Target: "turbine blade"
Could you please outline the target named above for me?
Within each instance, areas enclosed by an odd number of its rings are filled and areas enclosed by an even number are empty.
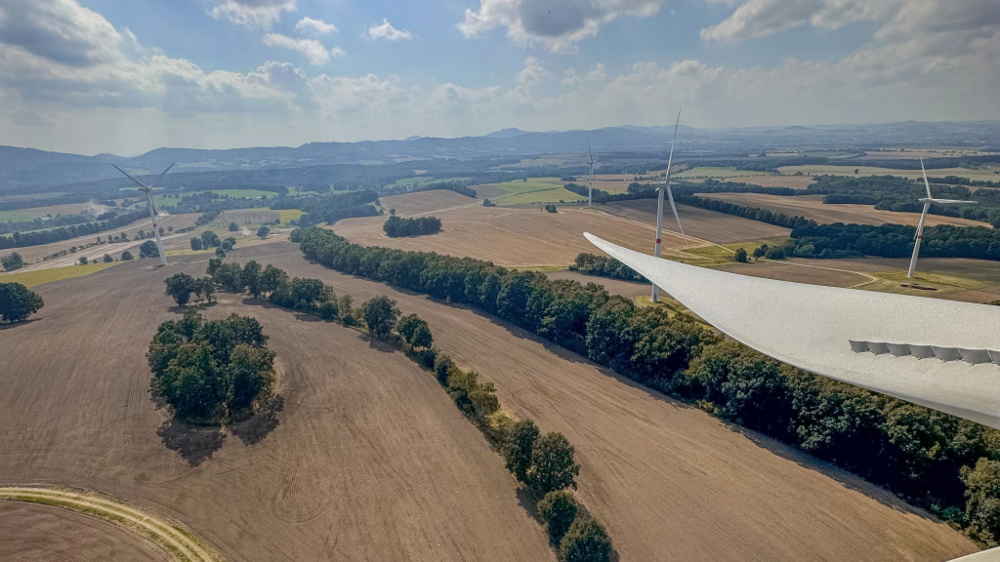
[[[175,164],[176,163],[172,163],[151,183],[149,187],[151,188],[156,185]]]
[[[588,139],[588,150],[590,163],[593,164],[594,160],[590,142]]]
[[[672,164],[672,158],[678,129],[681,110],[679,109],[672,141],[668,161],[668,165],[665,178],[665,184],[668,197],[671,207],[677,221],[681,234],[684,234],[679,217],[679,216],[670,187],[670,176]]]
[[[114,164],[112,164],[115,168],[142,188],[148,188],[150,187],[141,182]]]
[[[936,204],[976,204],[976,201],[959,200],[941,199],[935,199],[931,198],[929,202]]]
[[[927,193],[927,197],[933,199],[931,192],[923,161],[921,156],[920,160],[923,177]]]

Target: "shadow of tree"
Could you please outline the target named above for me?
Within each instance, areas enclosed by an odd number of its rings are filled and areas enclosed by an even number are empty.
[[[240,422],[228,425],[227,428],[246,445],[254,445],[260,442],[281,423],[277,418],[277,413],[283,411],[285,399],[280,395],[275,395],[268,399],[259,412],[247,419]]]
[[[220,427],[193,426],[171,417],[157,429],[157,434],[168,449],[178,452],[192,467],[198,466],[213,455],[213,453],[221,448],[225,439]]]
[[[17,321],[19,322],[4,323],[0,323],[0,331],[12,329],[33,323],[43,319],[41,318],[36,318],[36,319]]]

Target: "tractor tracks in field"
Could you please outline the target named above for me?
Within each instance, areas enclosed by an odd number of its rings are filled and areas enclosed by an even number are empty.
[[[127,531],[141,535],[169,553],[173,560],[187,562],[224,562],[225,558],[188,530],[178,524],[139,509],[123,502],[94,493],[55,488],[27,486],[0,487],[0,500],[28,502],[58,507],[106,520],[118,525]]]

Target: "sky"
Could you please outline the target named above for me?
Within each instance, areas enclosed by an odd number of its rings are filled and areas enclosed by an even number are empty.
[[[159,147],[222,148],[257,146],[296,146],[310,142],[400,139],[412,136],[461,137],[513,127],[532,131],[586,129],[623,125],[669,125],[683,105],[683,124],[703,128],[746,126],[1000,119],[1000,6],[993,0],[129,0],[0,0],[0,144],[78,153],[134,155]]]

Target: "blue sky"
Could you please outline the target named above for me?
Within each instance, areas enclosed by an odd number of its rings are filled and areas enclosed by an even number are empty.
[[[506,127],[541,130],[668,124],[682,104],[685,124],[701,127],[935,120],[1000,119],[1000,11],[993,0],[446,0],[442,1],[247,0],[0,0],[0,143],[76,152],[133,154],[161,146],[220,148],[259,145],[297,145],[308,142],[483,134]]]

